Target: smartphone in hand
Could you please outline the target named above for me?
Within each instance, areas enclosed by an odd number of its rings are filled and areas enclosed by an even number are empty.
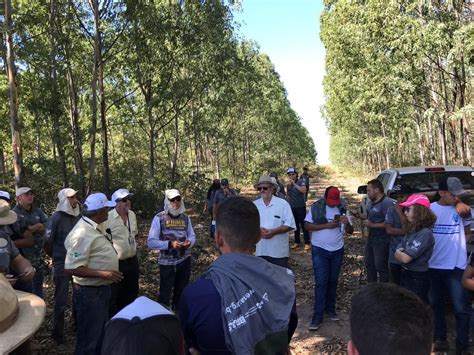
[[[338,214],[337,213],[334,217],[334,221],[335,221],[339,222],[341,218],[342,217]]]

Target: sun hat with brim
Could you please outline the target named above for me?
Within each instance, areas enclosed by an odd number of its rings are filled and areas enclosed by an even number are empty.
[[[430,208],[430,202],[427,196],[420,194],[414,194],[409,197],[405,202],[400,204],[400,206],[404,207],[408,207],[413,205],[416,204],[421,205],[427,208]]]
[[[9,201],[11,201],[11,197],[9,193],[5,191],[0,191],[0,198],[5,199]]]
[[[39,297],[33,294],[14,290],[4,276],[0,273],[0,298],[2,306],[0,310],[0,322],[4,330],[0,334],[0,354],[6,354],[11,352],[17,348],[33,335],[39,328],[44,320],[46,308],[45,302]]]
[[[20,196],[29,192],[33,190],[29,187],[21,187],[16,189],[16,197]]]
[[[99,210],[103,208],[109,208],[117,206],[115,205],[117,204],[113,201],[109,201],[104,193],[93,193],[87,197],[84,203],[84,208],[88,211],[92,211]]]
[[[254,188],[257,190],[260,185],[268,185],[268,184],[273,186],[278,189],[278,185],[271,177],[267,175],[264,175],[260,177],[258,183],[254,185]]]
[[[0,199],[0,225],[7,225],[12,224],[17,221],[17,214],[14,212],[10,210],[10,205],[7,201]]]
[[[120,188],[113,193],[112,196],[111,200],[117,202],[118,202],[124,198],[128,197],[128,196],[132,197],[134,194],[129,192],[129,190],[124,188]]]
[[[340,205],[341,202],[340,197],[340,192],[338,188],[336,187],[331,187],[328,191],[326,199],[327,203],[331,204],[332,205]]]
[[[448,178],[441,181],[440,180],[439,186],[439,190],[442,191],[447,191],[456,196],[462,195],[463,194],[467,191],[463,188],[462,183],[460,179],[456,177],[448,177]]]
[[[165,195],[168,200],[171,200],[175,198],[176,197],[181,196],[178,190],[176,189],[165,190]]]

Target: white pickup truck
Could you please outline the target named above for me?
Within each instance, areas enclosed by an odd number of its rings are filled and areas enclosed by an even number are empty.
[[[463,187],[467,193],[461,196],[461,200],[473,208],[471,212],[473,216],[473,222],[471,222],[471,231],[474,231],[474,172],[472,167],[462,166],[456,166],[444,165],[446,166],[422,167],[415,167],[395,168],[382,171],[377,177],[383,184],[385,193],[390,197],[394,189],[398,185],[402,184],[407,185],[421,193],[427,195],[432,202],[438,190],[438,185],[441,180],[449,176],[453,176],[457,177],[461,180]],[[368,198],[364,196],[360,207],[360,211],[363,215],[366,210],[365,206]],[[358,188],[358,194],[366,194],[367,190],[367,185],[363,185]]]

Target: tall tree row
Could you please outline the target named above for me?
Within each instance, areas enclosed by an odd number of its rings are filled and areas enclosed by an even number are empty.
[[[233,18],[234,2],[212,0],[162,1],[54,0],[28,0],[15,3],[0,15],[3,30],[0,65],[3,73],[0,77],[1,177],[5,188],[12,188],[13,176],[19,176],[23,162],[24,182],[45,192],[55,192],[62,186],[70,185],[86,193],[95,190],[107,192],[123,185],[136,191],[141,198],[153,200],[168,186],[188,188],[193,180],[217,176],[228,177],[236,181],[248,181],[264,171],[281,169],[288,164],[305,164],[314,162],[316,154],[313,143],[297,114],[291,109],[284,87],[269,58],[238,34]],[[15,147],[13,151],[10,142],[21,137]]]
[[[396,166],[443,164],[472,164],[472,118],[474,114],[473,86],[474,82],[474,28],[472,6],[462,1],[390,1],[375,0],[365,1],[327,0],[321,20],[321,37],[326,48],[326,75],[324,81],[324,88],[327,100],[323,110],[331,135],[331,158],[337,165],[346,166],[350,161],[359,170],[370,172]]]

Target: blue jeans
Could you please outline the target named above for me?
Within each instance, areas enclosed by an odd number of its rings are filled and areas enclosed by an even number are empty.
[[[309,233],[306,229],[304,229],[304,222],[306,214],[306,207],[304,206],[300,206],[302,207],[291,208],[293,215],[295,220],[296,228],[294,232],[294,240],[296,244],[300,244],[301,240],[300,239],[300,233],[301,229],[303,231],[304,241],[305,244],[310,244],[310,240]]]
[[[334,251],[328,251],[320,247],[312,246],[312,257],[315,282],[314,296],[315,300],[312,322],[319,323],[323,320],[324,310],[327,314],[331,315],[335,314],[336,296],[336,292],[338,280],[342,264],[344,252],[344,248]]]
[[[469,344],[469,333],[470,311],[467,294],[461,283],[463,270],[455,267],[453,270],[433,269],[429,269],[431,282],[430,299],[433,311],[435,327],[434,334],[435,338],[442,339],[446,339],[447,332],[447,328],[445,316],[445,300],[447,293],[450,296],[454,310],[456,321],[456,344],[457,348],[462,350],[467,348]]]
[[[189,282],[191,271],[191,257],[189,257],[185,260],[177,265],[160,265],[160,290],[158,300],[158,302],[168,307],[170,306],[170,302],[172,298],[172,308],[176,310],[179,306],[179,302],[182,292]]]
[[[77,329],[75,355],[100,354],[103,337],[105,324],[109,319],[109,315],[108,311],[111,295],[111,290],[110,286],[99,286],[97,287],[79,286],[75,284],[73,288],[73,292],[75,307],[77,315]]]

